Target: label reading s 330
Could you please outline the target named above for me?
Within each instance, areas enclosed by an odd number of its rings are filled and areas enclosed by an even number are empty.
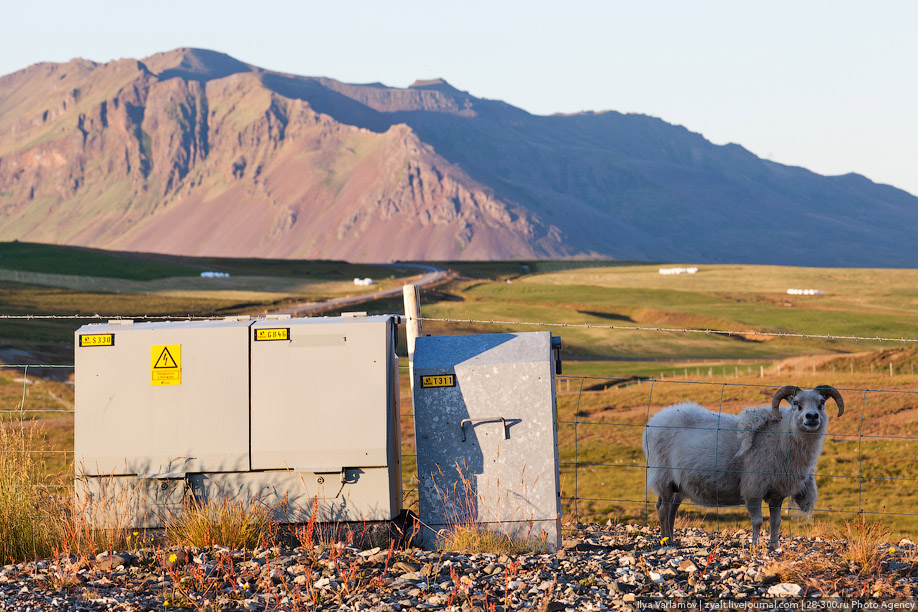
[[[108,333],[110,334],[80,334],[79,339],[79,346],[82,347],[105,346],[114,346],[114,334]]]

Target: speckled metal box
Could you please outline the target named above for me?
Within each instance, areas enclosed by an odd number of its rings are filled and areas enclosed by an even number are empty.
[[[419,509],[425,545],[437,545],[439,531],[456,524],[475,522],[507,535],[542,539],[550,550],[560,546],[560,495],[552,338],[548,332],[427,337],[418,337],[414,357],[414,404],[419,486]]]

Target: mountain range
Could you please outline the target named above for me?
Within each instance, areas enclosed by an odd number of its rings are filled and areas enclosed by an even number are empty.
[[[284,74],[253,66],[216,51],[185,48],[140,59],[123,59],[101,64],[79,58],[66,63],[40,63],[0,78],[0,238],[134,251],[213,256],[343,259],[352,261],[573,258],[830,266],[914,267],[918,261],[918,197],[854,174],[830,177],[761,159],[736,144],[714,145],[699,134],[650,116],[609,111],[539,117],[500,101],[477,98],[440,79],[418,81],[406,89]]]

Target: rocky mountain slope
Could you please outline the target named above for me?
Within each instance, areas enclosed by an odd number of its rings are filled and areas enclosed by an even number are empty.
[[[918,250],[909,239],[918,223],[918,198],[856,175],[828,177],[762,160],[736,145],[714,146],[699,135],[650,117],[611,112],[539,117],[498,101],[478,99],[440,80],[420,81],[405,90],[270,72],[212,51],[181,49],[139,60],[39,64],[0,78],[0,238],[180,254],[349,259],[355,261],[536,258],[590,256],[635,259],[829,265],[914,266]]]

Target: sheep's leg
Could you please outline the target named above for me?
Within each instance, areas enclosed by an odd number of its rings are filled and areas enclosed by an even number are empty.
[[[670,540],[667,544],[672,545],[676,544],[674,528],[674,524],[677,512],[683,498],[678,492],[674,492],[670,498],[668,505],[669,506],[668,521],[668,532]]]
[[[656,504],[656,508],[660,525],[661,535],[662,538],[671,537],[672,535],[669,531],[669,496],[664,497],[664,495],[659,495]]]
[[[769,548],[773,550],[778,546],[779,536],[781,521],[781,510],[784,499],[783,497],[776,497],[768,500],[770,515],[770,539]]]
[[[676,514],[683,497],[676,491],[675,487],[670,486],[658,498],[656,507],[660,524],[661,534],[661,539],[670,538],[666,543],[672,545],[675,543],[674,532],[674,523]]]
[[[751,519],[752,535],[752,545],[754,548],[757,544],[761,527],[763,523],[762,510],[762,500],[761,498],[746,500],[746,505]]]

